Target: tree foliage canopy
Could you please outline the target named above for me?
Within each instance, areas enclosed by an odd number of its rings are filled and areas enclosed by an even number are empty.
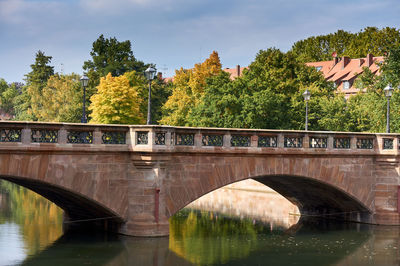
[[[91,116],[92,118],[91,123],[118,124],[140,124],[144,122],[144,118],[140,112],[139,108],[142,100],[139,96],[138,91],[142,83],[138,77],[133,74],[130,75],[130,81],[127,77],[128,73],[117,77],[113,77],[110,72],[106,77],[101,78],[99,86],[97,88],[97,93],[91,97],[91,104],[88,109],[92,111]]]
[[[83,91],[80,82],[80,76],[74,73],[69,75],[61,75],[57,74],[50,77],[42,91],[42,107],[39,111],[35,113],[39,121],[58,122],[79,122],[82,114],[82,101]]]
[[[92,49],[90,53],[92,59],[84,62],[83,69],[86,71],[89,78],[89,87],[94,87],[98,85],[101,77],[104,77],[110,73],[114,77],[122,75],[127,72],[132,71],[143,72],[145,69],[145,65],[142,61],[138,61],[133,54],[130,40],[120,42],[115,37],[106,39],[102,33],[97,40],[93,42]]]
[[[195,106],[199,104],[201,96],[203,96],[207,78],[220,74],[222,70],[222,66],[217,52],[214,51],[203,63],[196,64],[193,69],[183,69],[177,70],[174,79],[174,85],[172,88],[172,94],[168,99],[164,106],[164,115],[160,122],[161,123],[171,125],[190,125],[188,119],[188,115]]]
[[[49,65],[51,62],[52,56],[46,56],[43,52],[39,50],[36,54],[35,63],[31,65],[32,71],[26,74],[26,86],[22,89],[22,93],[15,99],[16,120],[20,120],[35,121],[38,119],[36,115],[37,113],[41,112],[43,107],[42,102],[42,90],[46,85],[48,80],[54,73],[54,67]]]
[[[244,71],[242,76],[232,81],[227,73],[221,73],[217,76],[212,76],[207,79],[204,92],[197,105],[188,114],[187,121],[190,126],[233,127],[242,128],[264,128],[299,129],[304,126],[304,101],[301,94],[306,88],[310,89],[315,97],[311,103],[310,121],[318,121],[317,108],[313,106],[319,105],[319,96],[334,97],[333,88],[324,79],[321,74],[314,69],[296,61],[292,53],[284,53],[276,49],[272,48],[258,53],[254,62],[250,64],[249,69]],[[319,128],[318,123],[314,123],[314,128]]]
[[[369,53],[370,53],[376,56],[382,56],[390,50],[400,45],[400,31],[397,29],[388,27],[380,29],[373,27],[368,27],[357,33],[352,33],[342,30],[338,30],[337,32],[325,35],[313,36],[297,42],[292,46],[291,50],[300,62],[305,62],[326,61],[332,59],[332,55],[335,51],[339,57],[344,56],[348,56],[352,58],[359,58],[364,57]]]

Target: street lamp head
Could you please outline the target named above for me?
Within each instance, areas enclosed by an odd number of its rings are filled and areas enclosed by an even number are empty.
[[[306,90],[303,94],[304,99],[305,101],[309,101],[311,96],[311,92],[306,89]]]
[[[80,81],[83,87],[87,87],[88,85],[89,78],[85,75],[83,75],[80,79]]]
[[[390,84],[388,85],[384,88],[384,92],[386,97],[389,98],[392,96],[393,92],[393,90],[394,90]]]
[[[150,67],[145,70],[145,75],[147,80],[153,80],[155,76],[157,70],[153,67]]]

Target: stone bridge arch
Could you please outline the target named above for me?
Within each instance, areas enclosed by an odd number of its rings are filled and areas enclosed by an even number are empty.
[[[285,197],[297,206],[302,214],[311,215],[332,215],[348,220],[363,222],[371,222],[371,215],[374,210],[374,196],[373,192],[374,179],[372,175],[373,163],[372,158],[358,159],[356,164],[347,158],[332,158],[302,157],[298,158],[291,156],[244,156],[235,157],[229,156],[223,157],[219,156],[213,158],[201,156],[193,156],[191,160],[186,157],[173,157],[174,165],[165,180],[171,179],[167,200],[167,206],[169,217],[191,202],[212,191],[232,183],[251,178],[256,180],[270,187]]]
[[[84,221],[103,226],[107,226],[111,230],[119,230],[120,225],[126,221],[126,193],[121,193],[121,189],[116,185],[112,185],[112,178],[120,173],[109,174],[106,182],[107,171],[102,173],[103,177],[99,180],[100,174],[93,170],[94,164],[98,167],[102,167],[100,162],[106,162],[111,168],[115,170],[109,160],[113,158],[108,155],[103,155],[85,154],[77,155],[65,154],[37,153],[33,152],[28,154],[0,154],[0,179],[8,181],[24,187],[33,191],[54,203],[64,211],[66,220],[71,222],[76,221]],[[117,198],[113,195],[121,195]],[[104,168],[108,167],[103,165]]]

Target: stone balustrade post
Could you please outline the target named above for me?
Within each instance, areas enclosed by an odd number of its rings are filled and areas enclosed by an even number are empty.
[[[22,128],[21,135],[21,143],[24,144],[30,144],[31,142],[31,129],[29,128],[24,128],[23,130]]]
[[[65,144],[67,144],[67,140],[68,132],[65,128],[61,128],[58,133],[59,134],[58,137],[58,143],[62,145]]]
[[[327,149],[332,150],[334,147],[333,148],[334,144],[333,146],[334,142],[334,137],[333,135],[329,135],[327,139]]]
[[[96,128],[93,132],[93,144],[97,145],[102,144],[102,133],[99,128]]]

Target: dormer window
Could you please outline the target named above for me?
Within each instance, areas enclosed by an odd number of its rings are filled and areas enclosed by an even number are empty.
[[[344,90],[348,90],[350,87],[350,82],[348,80],[344,80],[343,83],[343,88]]]
[[[322,68],[322,66],[319,66],[315,67],[317,71],[320,71]]]

